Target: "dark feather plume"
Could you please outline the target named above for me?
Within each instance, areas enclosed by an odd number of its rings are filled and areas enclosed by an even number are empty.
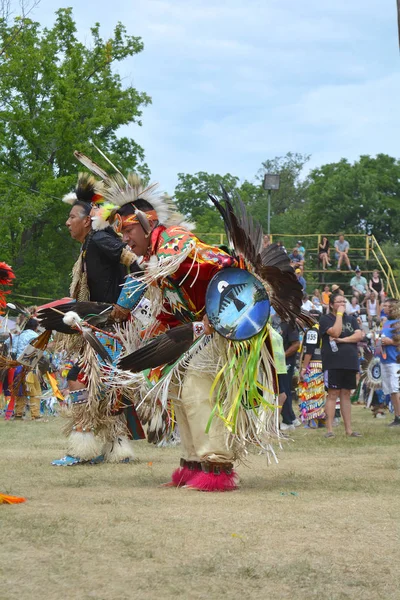
[[[238,195],[232,199],[225,189],[221,186],[224,205],[213,196],[209,194],[211,200],[223,218],[228,239],[236,258],[244,260],[250,271],[254,271],[266,284],[272,305],[281,318],[293,324],[297,323],[306,326],[307,317],[301,312],[302,298],[302,288],[290,264],[290,260],[285,251],[276,244],[272,244],[266,248],[262,248],[263,233],[261,227],[248,213],[246,207]]]
[[[69,302],[58,306],[55,308],[47,308],[39,311],[38,318],[45,329],[52,330],[68,334],[77,334],[76,330],[63,322],[63,318],[68,311],[75,311],[82,319],[91,324],[97,326],[101,324],[105,324],[108,320],[112,305],[106,303],[96,302]]]
[[[181,357],[190,347],[193,342],[193,327],[191,322],[184,325],[178,326],[159,336],[140,349],[126,356],[119,361],[119,367],[124,370],[129,370],[133,372],[140,372],[146,369],[154,368],[163,364],[173,363]]]
[[[90,329],[84,327],[82,330],[82,334],[84,338],[101,358],[106,362],[110,364],[112,363],[110,356],[107,351]]]

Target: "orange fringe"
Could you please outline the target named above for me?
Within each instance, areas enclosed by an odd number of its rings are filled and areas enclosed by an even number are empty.
[[[26,499],[22,497],[18,497],[9,495],[5,495],[0,493],[0,504],[13,504],[22,503],[26,501]]]

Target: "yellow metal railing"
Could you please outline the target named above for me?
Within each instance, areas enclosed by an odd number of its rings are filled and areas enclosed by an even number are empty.
[[[400,295],[393,272],[392,268],[387,259],[374,235],[368,236],[368,237],[367,244],[368,242],[367,252],[368,258],[370,254],[371,254],[379,265],[380,270],[384,275],[386,279],[386,292],[390,294],[393,298],[399,299]]]
[[[353,251],[361,252],[368,262],[372,257],[386,282],[386,292],[394,298],[400,299],[400,293],[394,275],[393,270],[375,236],[362,234],[346,234],[344,238],[350,242],[350,252]],[[319,244],[324,236],[332,240],[331,247],[334,251],[333,240],[337,239],[339,234],[325,234],[321,233],[307,234],[274,234],[270,234],[270,242],[281,240],[284,244],[288,240],[293,240],[293,247],[299,239],[304,240],[304,245],[307,251],[318,251]],[[219,232],[217,233],[197,233],[198,236],[206,242],[215,245],[221,245],[226,244],[226,235]],[[371,272],[371,267],[367,270],[363,269],[364,272]],[[311,238],[314,238],[311,245]]]

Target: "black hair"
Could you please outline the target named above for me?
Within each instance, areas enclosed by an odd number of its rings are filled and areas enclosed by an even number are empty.
[[[27,330],[31,330],[36,331],[39,325],[39,321],[37,319],[31,318],[27,320],[27,322],[24,329]]]
[[[79,200],[77,200],[73,205],[73,207],[77,206],[83,209],[84,215],[88,217],[92,208],[92,207],[91,203]]]
[[[154,210],[154,207],[147,201],[139,197],[134,203],[128,203],[121,207],[117,212],[122,216],[127,216],[135,213],[135,208],[144,212]]]
[[[343,294],[338,291],[334,291],[336,292],[332,293],[329,299],[329,306],[333,306],[335,299],[339,296],[343,296]]]

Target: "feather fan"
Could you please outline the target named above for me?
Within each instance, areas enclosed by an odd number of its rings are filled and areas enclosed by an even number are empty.
[[[68,334],[76,334],[77,330],[66,324],[63,320],[66,313],[70,311],[76,312],[82,319],[91,324],[96,326],[107,322],[113,306],[107,303],[95,302],[69,302],[58,306],[55,308],[47,308],[39,311],[38,318],[45,329],[52,330]]]
[[[271,304],[281,318],[294,324],[296,323],[303,327],[310,321],[301,310],[302,300],[302,288],[290,264],[290,260],[285,251],[276,244],[272,244],[266,248],[262,248],[263,233],[261,227],[248,213],[244,204],[238,195],[231,197],[221,185],[223,204],[214,196],[209,193],[209,197],[223,218],[228,241],[235,257],[244,262],[247,269],[261,278],[264,282],[270,297]]]

